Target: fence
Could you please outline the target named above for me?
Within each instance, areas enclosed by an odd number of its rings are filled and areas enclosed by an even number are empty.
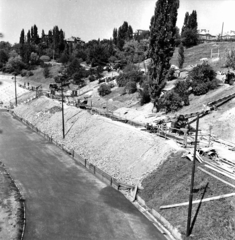
[[[82,158],[74,149],[69,149],[65,148],[65,146],[56,141],[53,137],[40,130],[28,121],[18,116],[11,110],[9,110],[13,117],[20,121],[43,137],[50,142],[51,142],[61,149],[72,158],[73,158],[75,162],[87,169],[89,172],[93,174],[103,182],[117,190],[120,190],[125,189],[130,190],[135,188],[135,186],[131,185],[129,185],[118,182],[116,178],[114,178],[96,166],[91,163],[86,159]],[[155,219],[156,222],[159,221],[158,225],[164,225],[160,228],[164,229],[163,231],[167,232],[167,234],[174,237],[174,239],[181,240],[181,236],[177,229],[175,228],[168,222],[158,213],[155,210],[151,209],[150,214],[152,214],[152,218]],[[137,192],[136,198],[137,202],[141,205],[145,204],[144,200],[141,201],[141,199]],[[24,214],[24,218],[25,220],[25,216]]]

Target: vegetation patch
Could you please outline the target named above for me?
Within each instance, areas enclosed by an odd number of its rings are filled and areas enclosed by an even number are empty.
[[[18,239],[20,240],[22,235],[24,220],[23,221],[24,215],[24,209],[22,203],[20,194],[14,183],[7,173],[2,163],[0,163],[0,200],[1,198],[0,205],[0,215],[1,239],[7,240]]]

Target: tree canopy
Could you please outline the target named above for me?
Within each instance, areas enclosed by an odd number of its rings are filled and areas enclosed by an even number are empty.
[[[188,12],[186,12],[184,22],[184,24],[182,28],[181,35],[182,41],[184,46],[186,47],[190,47],[194,46],[198,44],[198,33],[197,26],[198,28],[197,17],[197,13],[194,9],[190,15]]]
[[[176,24],[179,5],[179,0],[158,0],[156,3],[155,11],[154,15],[151,20],[150,31],[149,56],[152,60],[150,71],[150,81],[149,86],[150,96],[153,103],[157,108],[157,102],[162,90],[166,83],[167,79],[166,79],[168,72],[170,68],[170,60],[173,55],[175,47],[176,28]]]

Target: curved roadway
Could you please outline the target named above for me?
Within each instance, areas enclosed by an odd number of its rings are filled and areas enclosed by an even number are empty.
[[[26,228],[24,240],[78,240],[134,240],[138,239],[145,240],[165,240],[162,234],[121,194],[112,188],[106,185],[91,174],[85,169],[76,164],[72,159],[55,146],[51,144],[16,120],[8,113],[4,112],[0,112],[0,130],[2,130],[0,137],[0,160],[5,164],[9,171],[20,187],[26,200]]]

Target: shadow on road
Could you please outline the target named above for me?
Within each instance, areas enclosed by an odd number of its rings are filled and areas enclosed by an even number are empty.
[[[127,204],[125,196],[118,192],[116,190],[109,186],[107,186],[100,191],[100,197],[102,197],[105,203],[111,207],[122,211],[126,213],[139,214],[135,211],[136,209],[129,201]]]

